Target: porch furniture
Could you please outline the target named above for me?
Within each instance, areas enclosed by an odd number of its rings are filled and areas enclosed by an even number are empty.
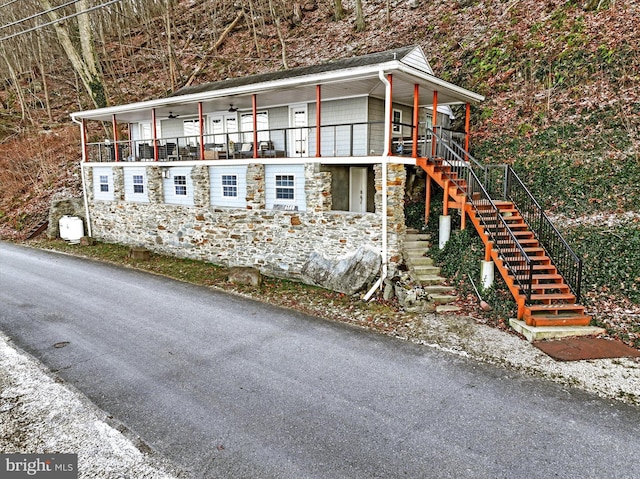
[[[139,144],[138,147],[139,152],[138,153],[139,159],[143,161],[148,160],[152,160],[154,157],[153,147],[149,144],[143,143],[144,144]]]

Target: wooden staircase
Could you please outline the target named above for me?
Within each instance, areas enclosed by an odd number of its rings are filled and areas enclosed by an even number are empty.
[[[508,201],[488,201],[484,204],[475,198],[473,205],[468,199],[466,182],[462,179],[439,159],[429,160],[420,157],[416,163],[425,170],[431,179],[444,189],[450,201],[449,206],[461,209],[467,214],[483,241],[494,263],[515,299],[518,306],[518,318],[530,326],[588,326],[592,318],[585,314],[585,308],[578,304],[575,296],[532,231],[513,203]],[[502,219],[498,218],[493,205],[497,207]],[[529,274],[532,280],[529,285]]]

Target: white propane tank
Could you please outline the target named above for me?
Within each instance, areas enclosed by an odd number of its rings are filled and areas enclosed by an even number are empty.
[[[65,240],[75,244],[79,243],[81,238],[84,236],[84,228],[82,219],[78,217],[69,216],[65,215],[59,220],[60,237]]]

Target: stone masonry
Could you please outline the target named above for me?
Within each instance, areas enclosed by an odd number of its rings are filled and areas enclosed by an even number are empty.
[[[303,269],[311,257],[319,253],[328,258],[340,259],[354,255],[363,247],[381,252],[381,200],[382,182],[380,164],[375,167],[376,213],[356,213],[331,210],[331,177],[329,172],[320,172],[317,163],[308,163],[305,167],[305,187],[307,211],[265,210],[265,184],[264,165],[250,164],[247,171],[247,205],[245,209],[215,207],[210,205],[208,168],[216,166],[203,165],[194,167],[191,174],[194,185],[194,206],[164,204],[162,196],[162,170],[155,165],[147,167],[149,203],[125,202],[124,197],[123,166],[114,166],[115,201],[95,201],[93,193],[93,181],[86,181],[93,237],[99,240],[134,246],[143,246],[154,252],[206,261],[229,267],[254,267],[266,275],[304,281]],[[390,273],[396,269],[401,260],[401,244],[405,229],[403,207],[405,172],[403,165],[388,165],[388,252]],[[85,168],[86,175],[90,180],[91,168]]]

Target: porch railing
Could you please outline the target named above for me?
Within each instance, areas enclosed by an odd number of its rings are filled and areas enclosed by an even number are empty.
[[[316,157],[319,150],[320,156],[341,157],[368,156],[381,156],[384,151],[384,131],[385,123],[380,121],[325,125],[321,126],[319,146],[316,141],[317,126],[276,128],[257,131],[257,157],[285,157],[289,158]],[[163,137],[156,140],[151,139],[111,141],[87,144],[87,160],[91,162],[132,161],[179,161],[200,159],[202,149],[200,147],[201,137],[197,136]],[[206,159],[250,158],[254,156],[254,132],[232,132],[231,133],[205,134],[202,138]],[[413,135],[414,127],[418,129],[418,156],[424,156],[429,146],[430,139],[424,129],[424,124],[420,124],[415,127],[410,124],[394,123],[394,132],[391,138],[390,153],[397,156],[411,156],[413,152]]]

